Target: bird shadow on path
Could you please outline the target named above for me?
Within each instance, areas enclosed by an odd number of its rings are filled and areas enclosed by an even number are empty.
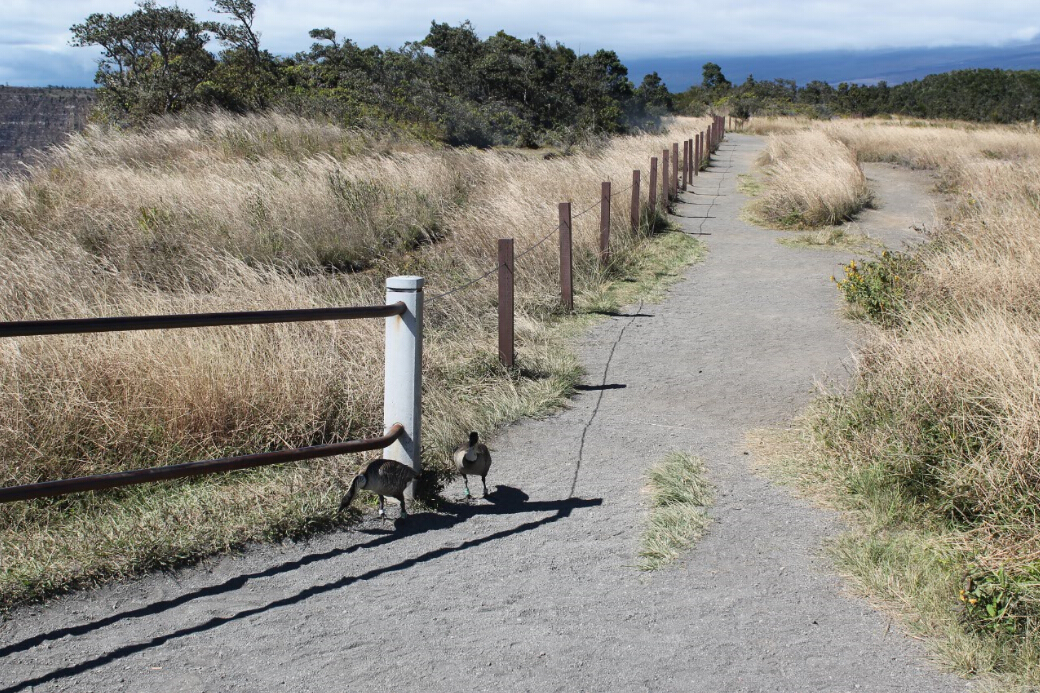
[[[171,599],[163,600],[79,625],[49,631],[0,648],[0,658],[30,649],[45,642],[72,636],[80,636],[124,620],[159,614],[196,599],[224,594],[242,588],[249,580],[270,577],[344,555],[389,544],[400,539],[452,527],[477,515],[504,515],[525,513],[554,512],[549,516],[526,522],[452,546],[441,546],[395,563],[307,588],[295,594],[226,616],[214,617],[197,624],[174,630],[145,641],[116,648],[92,658],[0,689],[0,693],[12,693],[73,676],[183,637],[211,630],[228,623],[299,603],[316,596],[347,587],[353,584],[411,568],[426,562],[545,526],[568,518],[573,510],[601,506],[603,499],[566,498],[561,500],[529,502],[527,494],[513,487],[499,486],[488,497],[489,504],[474,505],[448,502],[440,506],[444,513],[420,513],[399,524],[399,532],[385,534],[364,543],[312,554],[253,573],[233,577],[219,584],[202,588]]]

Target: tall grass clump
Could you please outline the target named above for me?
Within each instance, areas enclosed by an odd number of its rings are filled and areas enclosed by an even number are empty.
[[[948,209],[932,228],[929,241],[909,255],[890,254],[862,263],[850,262],[838,288],[875,324],[847,393],[823,399],[800,427],[806,444],[795,467],[803,481],[861,518],[865,530],[841,539],[836,549],[841,565],[869,590],[910,615],[912,626],[939,638],[932,642],[945,662],[966,674],[983,674],[983,688],[1026,691],[1040,684],[1040,398],[1040,205],[1040,138],[1024,129],[943,124],[843,121],[814,126],[854,148],[860,158],[930,169],[949,198]]]
[[[750,209],[753,216],[767,225],[783,228],[812,228],[840,223],[852,219],[855,214],[872,203],[873,195],[853,152],[843,143],[818,131],[798,131],[789,133],[770,135],[760,161],[765,189],[753,202]]]
[[[0,179],[0,320],[205,312],[381,304],[386,276],[418,273],[427,279],[423,456],[435,488],[447,473],[449,452],[467,430],[489,431],[501,423],[558,406],[579,374],[578,362],[563,341],[555,243],[545,242],[518,262],[516,297],[518,370],[506,371],[497,360],[494,280],[434,301],[435,296],[494,266],[497,238],[512,237],[523,252],[556,226],[556,202],[597,205],[601,180],[629,181],[632,169],[668,143],[664,135],[618,138],[554,159],[513,152],[450,149],[284,115],[196,114],[164,119],[139,132],[94,127],[45,157],[22,177]],[[382,429],[382,321],[336,322],[15,339],[0,341],[0,444],[6,452],[0,472],[2,486],[369,437]],[[337,498],[360,460],[350,457],[0,507],[0,608],[82,585],[194,559],[252,541],[299,535],[336,524]],[[610,267],[597,263],[598,213],[574,219],[576,301],[581,310],[608,302],[613,279],[641,279],[691,258],[690,242],[667,244],[627,230],[628,196],[618,194],[611,208],[615,242]],[[695,121],[676,121],[677,138],[704,125]]]

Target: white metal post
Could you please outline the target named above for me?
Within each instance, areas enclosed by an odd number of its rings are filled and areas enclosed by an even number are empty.
[[[421,390],[423,288],[424,278],[416,276],[399,276],[386,279],[387,305],[402,301],[408,308],[401,316],[386,317],[384,408],[384,432],[396,423],[401,423],[405,430],[401,438],[382,451],[384,458],[398,461],[420,472]],[[415,482],[406,489],[406,499],[413,500],[415,493]]]

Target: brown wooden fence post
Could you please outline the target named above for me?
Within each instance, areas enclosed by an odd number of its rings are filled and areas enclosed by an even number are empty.
[[[515,352],[514,343],[514,242],[512,238],[498,240],[498,343],[500,359],[503,365],[510,368],[514,366]]]
[[[666,147],[662,152],[661,191],[659,205],[663,210],[667,209],[670,198],[670,185],[671,181],[670,172],[670,153]]]
[[[701,161],[701,135],[697,134],[694,139],[694,150],[695,148],[693,167],[693,176],[699,176],[699,173]]]
[[[684,140],[683,145],[682,161],[683,161],[680,180],[681,180],[681,189],[686,192],[687,186],[687,172],[689,165],[688,141]]]
[[[656,209],[658,203],[657,198],[657,181],[658,173],[657,169],[658,165],[658,161],[657,157],[651,157],[650,174],[649,186],[648,203],[651,210]]]
[[[568,311],[573,311],[572,254],[572,227],[571,202],[559,203],[559,232],[560,254],[560,276],[562,305]]]
[[[679,147],[678,143],[672,143],[672,157],[673,161],[672,172],[672,176],[670,190],[673,197],[678,197],[678,192],[679,179],[678,172],[680,163],[679,154]]]
[[[601,207],[600,240],[600,261],[604,266],[609,263],[610,255],[610,247],[611,182],[603,182],[601,186]]]
[[[687,186],[692,185],[692,175],[693,140],[691,138],[686,140],[685,145],[685,164],[684,169],[686,178]]]
[[[640,185],[641,171],[635,168],[632,175],[631,212],[631,227],[633,233],[637,233],[639,229],[640,205]]]

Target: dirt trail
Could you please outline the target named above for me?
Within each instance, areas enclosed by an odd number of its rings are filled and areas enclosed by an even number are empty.
[[[417,516],[396,532],[377,521],[297,545],[263,547],[207,565],[73,596],[46,607],[22,610],[0,628],[0,689],[102,691],[574,690],[735,691],[963,691],[967,684],[928,665],[921,648],[861,599],[849,597],[820,550],[821,540],[840,531],[835,515],[811,507],[751,472],[742,444],[747,429],[787,420],[810,400],[816,377],[845,378],[854,328],[843,321],[831,276],[846,255],[780,247],[776,233],[748,226],[737,218],[744,199],[736,190],[737,174],[748,171],[762,141],[731,134],[714,165],[676,207],[686,232],[702,234],[710,253],[660,305],[635,305],[594,330],[583,343],[589,387],[560,415],[511,427],[493,438],[492,498]],[[709,533],[682,563],[648,577],[633,568],[645,509],[640,491],[646,467],[674,449],[692,452],[705,459],[719,493]],[[928,201],[916,198],[913,213],[924,216]],[[460,499],[461,480],[446,493]]]

